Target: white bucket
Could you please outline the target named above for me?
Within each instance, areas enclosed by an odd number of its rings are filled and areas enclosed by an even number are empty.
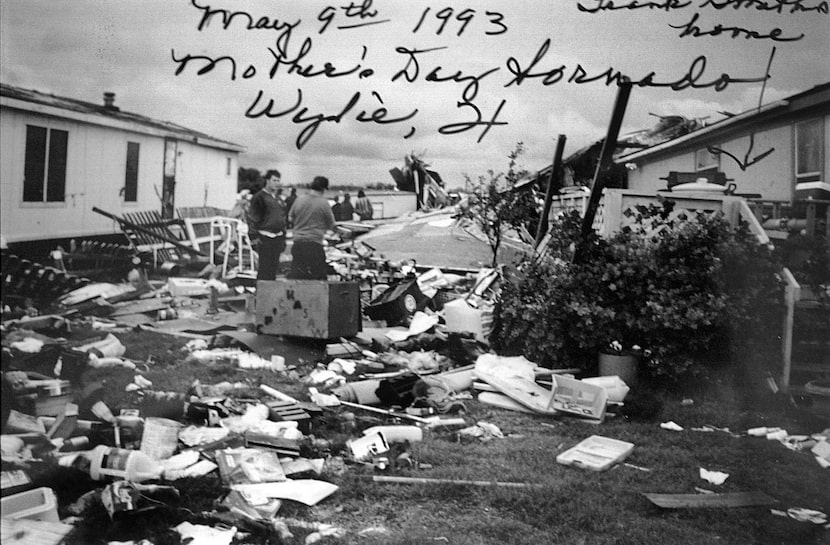
[[[178,434],[181,427],[180,423],[169,419],[154,417],[147,417],[145,421],[140,450],[142,452],[157,460],[162,460],[171,457],[176,451],[178,447]]]

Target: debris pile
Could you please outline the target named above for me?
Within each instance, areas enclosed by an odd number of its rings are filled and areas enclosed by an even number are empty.
[[[191,540],[195,543],[229,543],[243,538],[286,541],[301,535],[307,544],[332,536],[383,534],[383,528],[353,529],[303,520],[301,508],[331,501],[348,475],[380,483],[458,483],[479,486],[534,487],[533,483],[436,478],[412,446],[437,437],[460,443],[498,441],[508,436],[495,424],[471,416],[470,404],[580,423],[599,424],[619,414],[631,388],[617,376],[577,378],[582,369],[546,369],[522,357],[498,355],[487,345],[501,273],[495,268],[460,275],[433,268],[419,271],[412,263],[392,265],[355,246],[331,255],[336,273],[326,282],[307,281],[331,293],[332,285],[353,284],[358,297],[356,330],[345,335],[321,335],[314,311],[295,285],[288,297],[271,290],[276,284],[264,281],[256,287],[230,286],[220,281],[174,277],[152,283],[140,271],[124,284],[91,283],[62,295],[45,315],[3,315],[2,480],[4,538],[22,529],[38,535],[41,543],[58,543],[68,536],[80,543],[93,529],[111,541]],[[603,472],[625,461],[636,448],[633,443],[594,434],[555,457],[559,464]],[[168,363],[135,355],[128,340],[145,331],[164,333],[182,342]],[[780,440],[792,448],[809,449],[821,464],[830,464],[827,434],[799,439],[768,429],[765,437]],[[265,333],[279,324],[279,308],[306,313],[293,324],[301,334]],[[163,365],[185,368],[177,384],[156,387],[153,380]],[[332,298],[326,313],[330,325],[346,320],[351,311]],[[150,518],[164,529],[145,525]]]

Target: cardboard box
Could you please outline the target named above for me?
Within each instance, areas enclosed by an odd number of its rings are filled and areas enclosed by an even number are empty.
[[[361,331],[362,321],[361,316],[359,282],[337,282],[305,280],[278,279],[273,281],[257,281],[256,306],[257,333],[323,339],[352,336]]]

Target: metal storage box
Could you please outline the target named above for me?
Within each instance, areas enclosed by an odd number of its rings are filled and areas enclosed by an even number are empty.
[[[258,281],[256,296],[256,323],[258,333],[324,339],[353,336],[362,329],[359,283],[332,281],[279,279],[272,281]]]

